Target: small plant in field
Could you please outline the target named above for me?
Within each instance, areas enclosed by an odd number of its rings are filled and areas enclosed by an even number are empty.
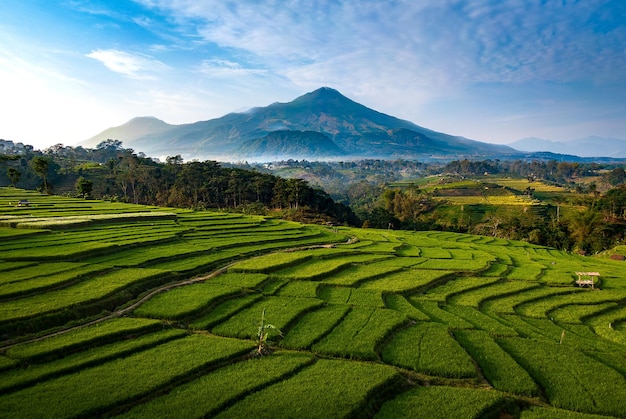
[[[265,318],[266,312],[265,307],[262,312],[261,320],[257,332],[256,343],[257,345],[256,356],[260,356],[265,355],[270,353],[270,346],[271,342],[268,340],[269,334],[271,330],[275,330],[282,337],[282,332],[275,326],[269,323],[267,323]]]

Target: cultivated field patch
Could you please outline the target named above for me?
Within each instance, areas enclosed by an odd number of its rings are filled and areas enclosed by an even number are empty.
[[[593,417],[597,415],[626,418],[626,271],[622,261],[583,256],[509,240],[443,231],[402,231],[307,225],[269,217],[219,212],[163,209],[118,203],[50,196],[9,188],[0,188],[0,241],[0,417],[165,417],[173,413],[186,417],[296,416],[301,417]],[[519,186],[544,187],[537,184],[505,185],[490,181],[485,197],[463,192],[470,184],[457,184],[448,193],[459,199],[522,200],[530,207],[535,204],[515,192]],[[594,288],[576,286],[577,272],[599,272]],[[21,199],[32,202],[28,208],[7,204]]]

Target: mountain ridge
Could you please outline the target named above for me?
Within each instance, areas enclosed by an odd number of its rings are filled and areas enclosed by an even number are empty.
[[[153,132],[155,133],[169,130],[173,125],[167,123],[162,120],[152,116],[142,116],[133,118],[120,126],[108,128],[96,135],[80,143],[82,144],[94,147],[102,141],[110,138],[115,139],[121,132],[127,139],[127,141],[131,141],[146,135],[146,132]]]
[[[311,131],[278,130],[272,132],[265,136],[260,138],[245,141],[241,146],[238,151],[242,157],[253,155],[260,159],[267,161],[279,160],[284,156],[289,156],[294,159],[320,159],[331,160],[343,157],[347,154],[335,144],[332,140],[322,133]]]
[[[326,142],[324,137],[309,135],[303,137],[301,132],[317,132],[328,138],[341,151],[340,155],[353,158],[411,158],[470,157],[474,158],[496,154],[512,154],[516,151],[508,146],[490,144],[431,130],[410,122],[376,111],[346,97],[336,90],[328,87],[323,87],[298,97],[290,102],[277,102],[267,106],[252,108],[245,112],[232,112],[221,117],[189,124],[171,125],[154,118],[135,118],[121,126],[110,128],[80,144],[91,147],[113,135],[126,146],[156,157],[179,154],[187,159],[246,160],[258,160],[268,154],[274,155],[280,149],[288,151],[282,158],[319,158],[308,151],[326,149],[321,158],[325,158],[332,147],[329,143],[322,147],[315,142]],[[258,141],[277,131],[282,132],[279,146],[277,137],[263,143],[275,148],[269,154],[260,148],[263,142]],[[300,144],[301,149],[288,146],[290,131],[292,143]]]
[[[557,141],[533,137],[523,138],[509,144],[508,145],[518,150],[526,152],[550,152],[560,154],[568,154],[583,157],[605,157],[622,158],[626,157],[626,140],[614,138],[595,136],[590,136],[586,137],[562,141]]]

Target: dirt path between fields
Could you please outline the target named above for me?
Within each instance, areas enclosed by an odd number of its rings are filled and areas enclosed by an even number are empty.
[[[130,305],[117,310],[109,314],[86,323],[40,336],[30,339],[5,345],[0,342],[0,350],[4,351],[18,345],[35,342],[83,328],[111,319],[121,317],[130,312],[131,312],[151,298],[160,293],[179,287],[207,280],[226,272],[228,269],[239,261],[235,261],[216,270],[206,275],[183,280],[161,286],[151,291]],[[290,252],[309,249],[320,248],[330,248],[336,246],[337,243],[307,246],[282,250],[281,252]],[[353,242],[355,238],[350,238],[345,244],[349,244]],[[272,253],[267,253],[256,257],[265,256]]]

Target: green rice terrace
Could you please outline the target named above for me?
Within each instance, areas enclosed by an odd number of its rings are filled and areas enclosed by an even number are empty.
[[[432,194],[435,199],[443,200],[452,205],[467,206],[490,206],[494,207],[503,206],[523,206],[527,207],[540,206],[555,200],[561,200],[573,194],[562,186],[552,185],[539,180],[530,182],[526,179],[517,179],[495,176],[484,176],[471,179],[460,180],[443,176],[431,176],[426,178],[392,183],[391,186],[398,188],[403,188],[411,185],[415,185]]]
[[[161,208],[51,196],[12,188],[0,188],[0,418],[175,417],[274,417],[575,418],[626,417],[626,265],[623,261],[584,257],[526,243],[480,236],[430,231],[415,232],[308,225],[267,217]]]

